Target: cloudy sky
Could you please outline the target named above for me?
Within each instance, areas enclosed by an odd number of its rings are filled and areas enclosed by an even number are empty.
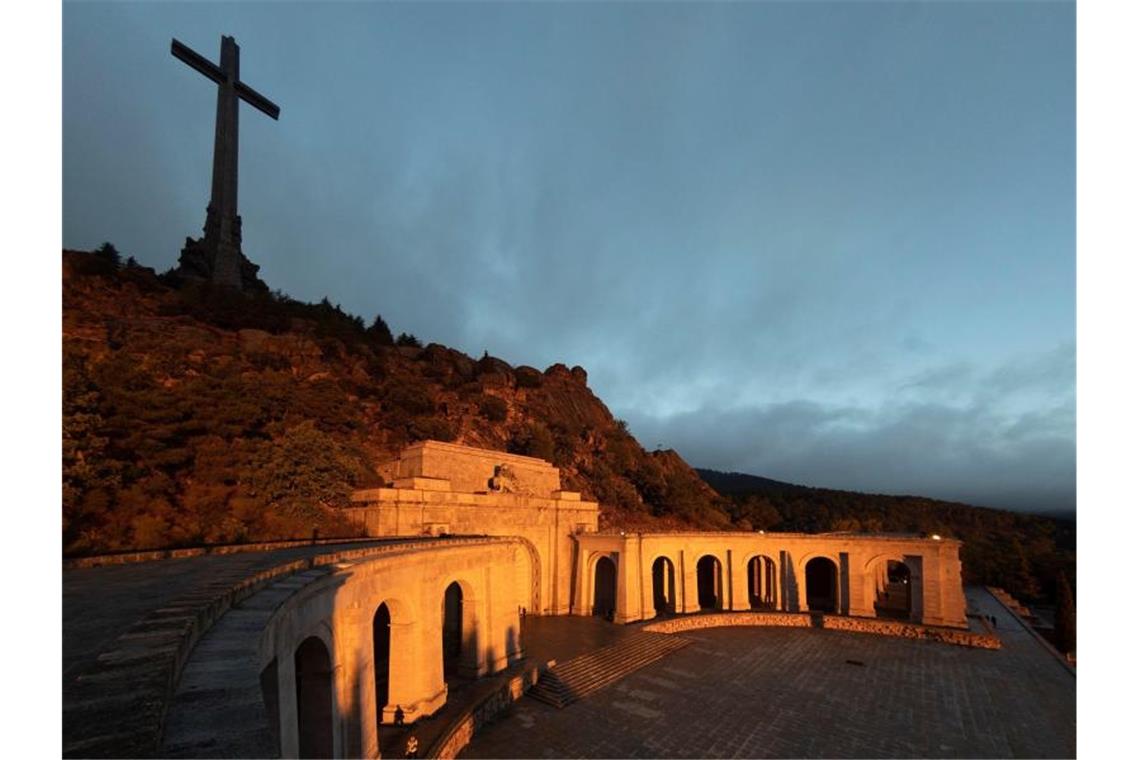
[[[241,78],[282,107],[279,123],[243,104],[241,114],[241,200],[245,250],[270,286],[307,301],[327,297],[366,319],[381,313],[395,331],[541,368],[558,361],[588,368],[591,387],[649,448],[674,447],[692,464],[814,485],[931,496],[1032,511],[1075,508],[1075,47],[1072,3],[380,4],[65,3],[63,33],[63,234],[66,247],[92,248],[104,240],[160,271],[173,265],[186,235],[199,235],[208,198],[216,88],[168,52],[172,36],[216,61],[221,33],[234,35],[242,49]]]

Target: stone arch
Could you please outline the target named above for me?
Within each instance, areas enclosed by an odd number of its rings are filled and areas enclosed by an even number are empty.
[[[719,610],[724,608],[723,579],[722,563],[718,557],[711,554],[706,554],[697,561],[696,568],[698,600],[699,605],[702,610]]]
[[[662,554],[653,561],[651,568],[653,607],[656,615],[671,614],[676,613],[676,572],[672,559]]]
[[[593,615],[604,617],[612,622],[616,613],[617,601],[617,561],[609,553],[602,553],[593,558],[591,565],[591,611]]]
[[[864,566],[864,585],[866,597],[872,600],[875,616],[882,618],[906,620],[913,620],[919,608],[921,593],[921,577],[919,568],[913,567],[914,559],[895,553],[877,555],[866,562]]]
[[[524,549],[530,559],[529,600],[529,606],[528,611],[540,615],[542,611],[541,600],[541,559],[538,550],[531,541],[523,537],[516,537],[517,541]],[[551,609],[557,606],[557,600],[551,599]]]
[[[824,554],[809,558],[804,564],[804,592],[808,611],[822,612],[833,614],[839,613],[840,593],[839,563]]]
[[[748,603],[750,609],[760,609],[773,610],[778,608],[779,600],[779,564],[774,558],[763,552],[756,552],[746,558],[744,565],[747,582]]]
[[[403,718],[402,695],[406,695],[409,682],[409,653],[417,650],[415,622],[409,605],[396,598],[388,597],[383,599],[373,608],[372,621],[372,668],[375,694],[374,719],[375,724],[394,723]]]
[[[294,662],[299,748],[299,758],[328,758],[333,756],[334,719],[333,714],[334,687],[332,658],[326,642],[320,636],[309,636],[303,640],[294,652]]]

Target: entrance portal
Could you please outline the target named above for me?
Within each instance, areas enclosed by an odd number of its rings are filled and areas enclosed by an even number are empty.
[[[824,557],[816,557],[808,562],[805,569],[805,581],[807,602],[809,611],[816,611],[834,614],[838,612],[838,571],[834,562]]]
[[[616,608],[616,593],[617,589],[616,566],[611,558],[603,556],[596,562],[594,577],[594,597],[593,614],[604,617],[608,620],[613,621]]]
[[[309,637],[303,641],[296,651],[294,658],[299,746],[299,757],[304,758],[329,758],[333,756],[332,706],[332,671],[329,653],[324,643],[318,637]]]

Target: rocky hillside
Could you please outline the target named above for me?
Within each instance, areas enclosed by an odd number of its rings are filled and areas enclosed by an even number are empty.
[[[543,457],[562,468],[564,485],[602,503],[605,526],[731,528],[726,503],[675,452],[646,452],[589,388],[585,369],[556,364],[543,370],[510,364],[490,356],[477,359],[435,343],[424,347],[411,335],[394,336],[379,316],[369,325],[326,301],[305,305],[277,292],[243,297],[199,287],[181,288],[130,261],[123,265],[109,247],[99,253],[63,252],[63,542],[67,554],[193,544],[337,534],[347,530],[338,513],[352,489],[378,484],[374,468],[412,440],[434,439]]]

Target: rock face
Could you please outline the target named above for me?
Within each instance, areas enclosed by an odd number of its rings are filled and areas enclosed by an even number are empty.
[[[585,369],[556,364],[542,371],[487,356],[477,359],[438,344],[399,347],[328,302],[303,304],[264,292],[240,295],[198,286],[175,288],[171,278],[140,268],[94,272],[90,253],[64,252],[64,544],[70,552],[152,548],[177,544],[330,535],[351,529],[337,515],[353,489],[381,485],[375,468],[412,442],[431,439],[543,458],[561,469],[564,487],[602,504],[602,528],[723,528],[730,524],[721,499],[675,452],[646,452],[588,387]]]

